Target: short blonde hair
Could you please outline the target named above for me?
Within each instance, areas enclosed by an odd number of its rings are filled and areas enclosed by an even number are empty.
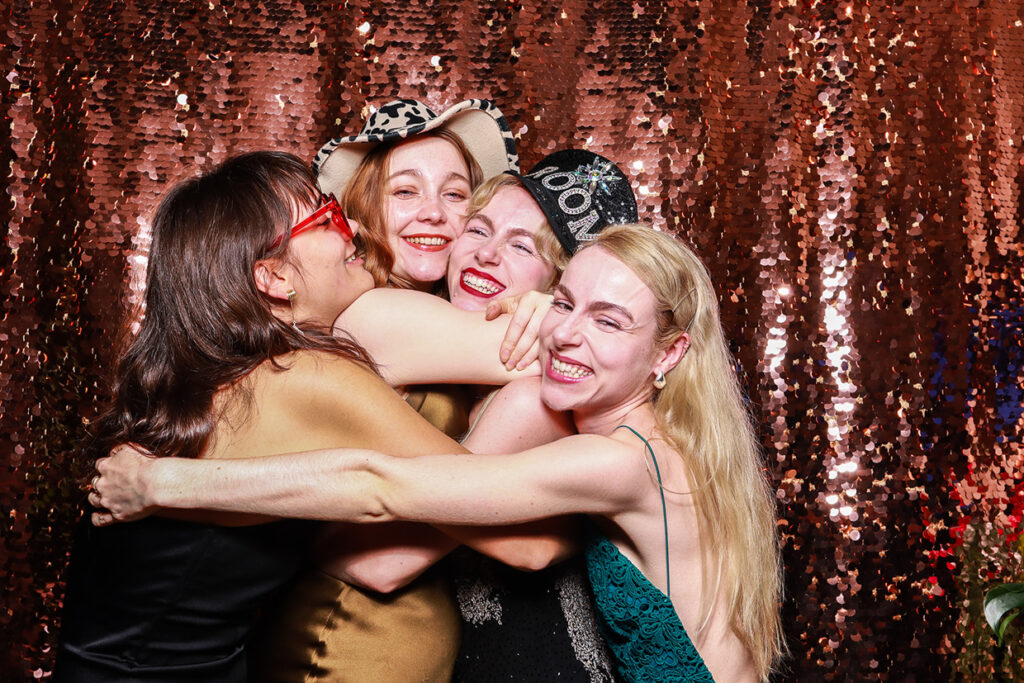
[[[554,273],[548,287],[552,287],[557,283],[569,260],[571,255],[567,253],[555,235],[546,217],[534,236],[534,242],[542,259],[554,268]],[[517,176],[506,173],[491,178],[480,185],[473,193],[470,199],[467,221],[481,212],[492,200],[499,190],[510,187],[526,188]]]

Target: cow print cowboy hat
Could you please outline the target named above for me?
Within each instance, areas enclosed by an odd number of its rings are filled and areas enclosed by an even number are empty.
[[[488,100],[471,99],[460,102],[437,114],[424,104],[413,99],[399,99],[387,103],[372,112],[358,135],[335,138],[322,145],[313,162],[313,170],[317,175],[322,191],[340,196],[366,154],[379,143],[408,138],[427,131],[446,128],[457,134],[480,166],[486,179],[509,170],[518,171],[518,158],[513,137],[508,124],[498,107]]]

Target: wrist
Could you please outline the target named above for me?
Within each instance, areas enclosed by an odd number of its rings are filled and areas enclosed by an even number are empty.
[[[140,487],[147,507],[179,508],[185,507],[181,494],[181,488],[175,485],[175,471],[180,459],[167,457],[153,459],[140,469]]]

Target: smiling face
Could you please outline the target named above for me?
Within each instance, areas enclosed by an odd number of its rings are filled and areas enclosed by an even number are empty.
[[[454,244],[448,270],[448,286],[451,303],[462,310],[484,310],[490,301],[546,288],[554,275],[555,268],[543,257],[536,241],[538,232],[547,220],[536,202],[526,190],[517,186],[506,186],[497,190],[489,203],[468,220],[463,234]]]
[[[293,312],[296,323],[308,321],[321,326],[329,326],[358,297],[373,287],[373,279],[365,269],[362,258],[357,258],[355,245],[333,220],[330,212],[324,212],[310,228],[296,234],[288,243],[288,262],[292,271],[291,286],[295,291]],[[293,211],[293,224],[297,224],[315,211],[316,207],[302,206]],[[350,219],[347,223],[353,234],[359,232],[360,226]]]
[[[633,271],[601,247],[592,247],[583,250],[573,258],[555,289],[553,305],[540,327],[541,358],[543,366],[541,397],[550,408],[560,411],[572,410],[579,415],[610,414],[626,410],[651,398],[653,368],[663,353],[655,345],[657,298]]]
[[[418,289],[427,290],[445,276],[453,241],[460,235],[471,192],[470,173],[460,152],[451,142],[440,137],[419,137],[400,144],[391,152],[386,188],[387,205],[386,240],[394,256],[393,274]]]

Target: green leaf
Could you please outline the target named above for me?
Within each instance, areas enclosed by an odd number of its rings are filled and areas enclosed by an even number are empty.
[[[984,611],[986,619],[997,636],[997,642],[1001,645],[1006,628],[1017,615],[1016,610],[1024,608],[1024,583],[999,584],[987,592],[984,601]]]

